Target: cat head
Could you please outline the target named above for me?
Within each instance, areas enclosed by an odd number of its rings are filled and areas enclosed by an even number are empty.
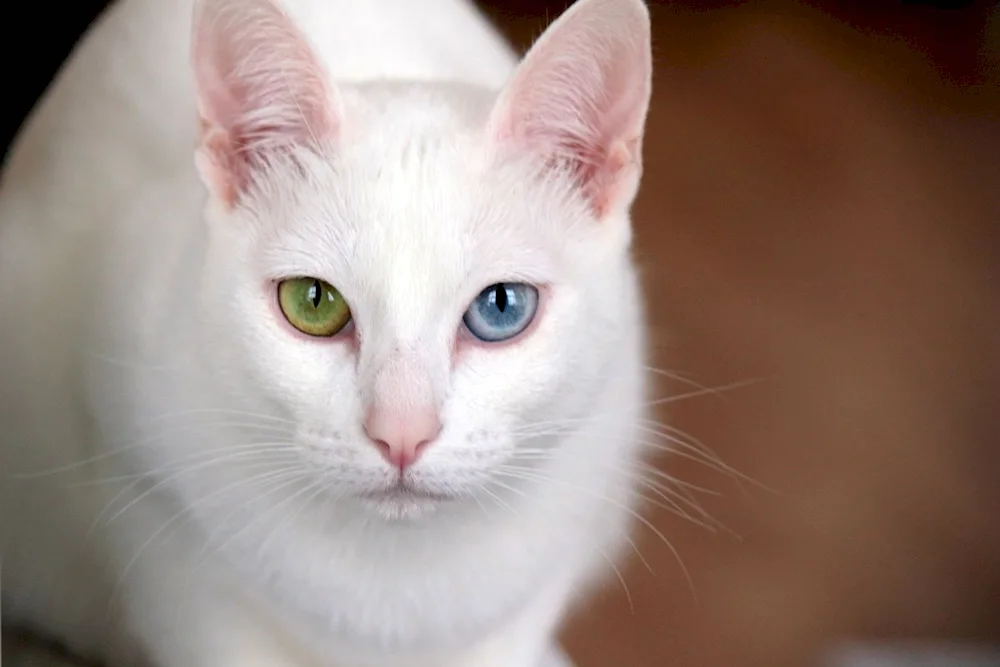
[[[218,348],[213,371],[233,391],[295,423],[291,447],[335,488],[386,513],[470,498],[488,484],[529,484],[510,462],[519,457],[537,467],[582,454],[559,434],[597,408],[638,345],[639,313],[629,258],[629,212],[641,175],[641,145],[651,86],[649,17],[641,0],[580,0],[547,29],[498,93],[459,84],[386,82],[338,87],[327,75],[304,34],[272,0],[198,0],[194,20],[193,61],[202,126],[196,164],[209,193],[209,240],[202,298],[204,325]]]

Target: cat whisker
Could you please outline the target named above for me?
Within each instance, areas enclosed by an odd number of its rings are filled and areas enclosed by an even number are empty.
[[[88,486],[115,481],[133,479],[131,483],[124,487],[112,498],[98,515],[87,534],[91,533],[101,518],[114,504],[118,499],[144,480],[156,478],[166,472],[177,472],[177,465],[189,463],[224,463],[230,460],[240,459],[245,463],[244,457],[253,461],[262,460],[268,463],[285,460],[283,455],[291,448],[284,443],[254,442],[238,446],[213,448],[146,472],[81,482],[69,486]],[[227,452],[231,458],[221,457],[207,461],[203,460],[218,452]],[[193,472],[200,466],[186,468]]]
[[[119,499],[144,480],[157,478],[155,474],[151,472],[140,476],[134,481],[120,490],[105,506],[96,516],[86,534],[88,540],[101,523],[103,518],[114,506]],[[268,457],[264,458],[248,457],[250,461],[244,461],[244,470],[250,471],[262,466],[266,469],[273,469],[276,463],[288,463],[288,458],[274,458]],[[240,457],[234,456],[211,461],[211,463],[224,463]],[[187,469],[192,472],[196,472],[205,466],[198,466],[197,469]],[[131,504],[135,504],[143,498],[134,498]],[[119,514],[123,513],[128,507],[121,509]],[[110,518],[106,525],[111,523]]]
[[[633,480],[640,488],[640,493],[643,489],[653,494],[657,498],[650,498],[643,494],[644,501],[665,510],[712,533],[717,533],[718,529],[713,523],[699,519],[686,511],[665,491],[659,486],[650,480],[638,476]]]
[[[617,578],[622,588],[629,606],[631,615],[635,614],[634,604],[631,592],[619,567],[595,541],[587,537],[592,546],[607,563]],[[623,536],[638,558],[650,572],[655,574],[651,566],[632,539],[627,535]],[[501,488],[518,495],[527,498],[526,494],[517,488],[493,478],[490,482]],[[517,515],[516,511],[491,491],[491,495]]]
[[[89,541],[97,530],[110,524],[110,520],[106,523],[103,522],[104,517],[113,509],[115,505],[130,489],[134,488],[136,484],[146,479],[151,479],[151,476],[143,476],[134,482],[123,488],[109,501],[105,505],[100,512],[98,512],[85,533],[85,542]],[[246,472],[252,472],[261,468],[266,472],[274,469],[275,461],[261,461],[248,464],[243,468]]]
[[[645,461],[638,461],[632,465],[644,474],[648,474],[659,478],[692,501],[695,500],[693,494],[695,492],[710,496],[718,497],[723,495],[721,492],[682,480],[672,475]]]
[[[676,478],[645,461],[638,461],[630,464],[639,467],[644,470],[661,477],[672,485],[682,490],[688,497],[693,499],[687,492],[692,491],[712,496],[721,496],[720,492]],[[550,449],[530,448],[519,448],[512,457],[515,461],[519,459],[540,461],[557,460],[561,457],[559,453]]]
[[[631,471],[615,470],[619,474],[626,476],[642,497],[644,502],[652,506],[657,507],[688,521],[714,534],[724,533],[737,540],[742,540],[741,536],[714,517],[695,499],[684,492],[684,488],[678,488],[676,484],[670,484],[649,475],[652,471],[635,470]]]
[[[577,417],[535,421],[526,423],[520,428],[513,431],[515,435],[531,435],[534,429],[540,427],[573,425],[609,419],[616,419],[634,413],[638,419],[650,408],[690,399],[706,395],[716,395],[762,382],[764,378],[754,378],[711,387],[700,387],[695,390],[650,400],[636,406],[607,411],[600,413]]]
[[[609,566],[616,577],[624,593],[630,611],[630,615],[635,616],[635,608],[633,598],[624,576],[620,568],[609,555],[592,540],[589,540],[593,547]],[[650,565],[631,539],[627,538],[637,556],[649,571],[650,573],[655,575]]]
[[[697,596],[690,573],[675,547],[663,533],[660,529],[642,515],[626,505],[606,496],[553,477],[539,474],[537,470],[520,466],[505,464],[499,466],[495,469],[497,475],[505,475],[512,478],[554,485],[579,494],[584,495],[609,504],[627,513],[653,533],[673,554],[688,584],[693,597],[697,600]]]
[[[225,415],[247,417],[272,422],[277,422],[295,427],[298,424],[293,420],[278,416],[235,409],[225,408],[192,408],[189,409],[155,415],[147,420],[151,422],[155,422],[172,419],[180,417],[187,417],[202,414]]]
[[[745,496],[749,494],[740,482],[746,482],[770,494],[777,495],[777,491],[756,479],[726,463],[718,456],[707,452],[668,434],[649,432],[650,435],[654,435],[665,440],[670,444],[643,441],[643,444],[657,450],[666,452],[671,456],[687,459],[708,467],[729,477],[735,482]]]
[[[232,534],[222,542],[218,544],[219,530],[215,530],[207,537],[199,554],[196,569],[201,567],[215,555],[220,553],[259,521],[262,516],[255,516],[253,521],[246,521],[239,530]],[[292,487],[301,482],[303,478],[309,476],[302,470],[297,470],[297,474],[279,477],[277,484],[267,492],[265,496],[270,496],[279,491]],[[246,508],[242,507],[237,507],[219,522],[220,527],[227,526],[235,515]],[[274,504],[264,510],[264,517],[275,508]],[[287,498],[278,502],[278,506],[289,499]],[[214,541],[216,546],[211,547]]]
[[[706,511],[702,506],[679,481],[666,474],[662,478],[651,474],[658,471],[651,467],[647,468],[635,466],[630,469],[615,467],[614,472],[624,475],[647,489],[669,505],[666,509],[705,528],[711,532],[719,530],[728,532],[726,528]],[[701,519],[696,518],[688,513],[685,508],[695,512]],[[663,506],[659,503],[653,503],[659,506]]]
[[[293,523],[305,507],[312,503],[318,495],[324,492],[328,481],[324,479],[316,479],[272,506],[269,510],[271,514],[277,513],[279,518],[266,537],[259,543],[258,550],[264,552],[265,548],[279,531],[283,524],[287,525]],[[280,518],[283,508],[288,507],[295,499],[304,497],[303,501],[299,503],[298,508],[290,514],[285,515],[284,519]]]
[[[655,418],[645,418],[638,420],[638,424],[644,428],[660,434],[667,433],[674,437],[679,439],[688,445],[699,450],[717,461],[721,461],[721,457],[702,441],[676,427]]]
[[[737,540],[741,541],[742,537],[724,524],[718,519],[714,517],[697,502],[684,495],[676,489],[654,478],[644,476],[639,472],[634,479],[639,485],[658,497],[672,504],[681,503],[697,514],[701,519],[695,518],[678,506],[677,514],[690,521],[714,533],[722,532]]]
[[[19,472],[3,473],[9,479],[29,480],[73,472],[102,461],[150,446],[169,436],[192,429],[209,427],[220,428],[244,428],[274,435],[279,434],[293,436],[295,432],[270,425],[247,424],[240,422],[218,422],[210,425],[184,424],[178,426],[176,432],[165,429],[144,435],[138,440],[127,445],[84,459],[42,470],[26,472]]]
[[[476,503],[486,519],[491,518],[486,506],[483,502],[482,498],[480,498],[480,493],[481,493],[491,498],[496,495],[487,489],[484,489],[470,494],[470,498]]]
[[[720,392],[729,391],[754,385],[763,381],[763,378],[753,378],[747,380],[739,381],[713,387],[707,387],[683,393],[652,400],[645,403],[643,407],[647,408],[665,405],[706,395],[720,395]]]
[[[724,399],[728,398],[723,392],[723,390],[714,389],[684,376],[677,372],[662,368],[646,365],[643,366],[646,371],[655,375],[661,376],[680,383],[715,395],[720,398]]]
[[[131,507],[157,490],[186,473],[197,471],[199,467],[186,467],[158,479],[156,483],[152,485],[133,499],[106,521],[106,525],[111,523],[117,518],[123,514]],[[238,458],[238,454],[228,453],[208,462],[201,463],[200,468],[212,463],[229,462]],[[271,443],[263,443],[266,445]]]
[[[652,451],[665,453],[672,457],[688,460],[726,476],[731,479],[743,490],[740,480],[745,476],[725,464],[719,463],[699,452],[682,450],[675,447],[670,443],[659,442],[654,440],[642,439],[641,444]]]
[[[184,516],[191,516],[195,508],[203,504],[207,500],[238,487],[262,482],[272,483],[277,478],[285,479],[281,475],[292,475],[300,477],[304,475],[302,469],[284,469],[276,471],[272,470],[257,476],[241,480],[237,483],[215,490],[192,503],[186,505],[172,515],[155,531],[148,538],[136,551],[119,576],[109,598],[108,620],[110,620],[114,602],[118,597],[129,573],[143,553],[172,525],[180,518]]]
[[[516,518],[520,514],[508,503],[502,499],[499,495],[495,493],[487,487],[483,486],[478,490],[486,494],[500,506],[511,512]],[[517,490],[494,479],[493,483],[502,488],[511,492],[517,492]]]
[[[689,485],[650,466],[635,465],[633,470],[609,464],[600,464],[607,470],[636,480],[641,479],[644,483],[655,486],[659,494],[666,494],[672,497],[668,500],[663,499],[674,507],[677,512],[683,511],[678,503],[682,503],[714,523],[701,506],[685,487],[690,486],[707,493],[718,495],[711,491],[694,485]],[[520,452],[510,460],[515,461],[538,461],[555,460],[554,456],[547,452],[542,455],[536,455],[529,453],[525,455]]]
[[[224,489],[231,492],[241,488],[258,486],[258,490],[265,496],[270,496],[298,483],[307,475],[305,471],[296,467],[282,469],[272,474],[265,471],[250,483],[234,483]],[[198,558],[201,559],[206,556],[213,537],[219,531],[217,530],[211,533],[203,543]],[[194,512],[189,512],[185,518],[175,526],[174,531],[182,529],[194,516]],[[203,506],[205,501],[222,495],[213,493],[197,501],[193,506]],[[247,509],[243,506],[237,508],[227,516],[227,521],[233,517],[238,511]],[[199,561],[200,566],[204,561]],[[194,569],[198,569],[197,565]]]
[[[290,446],[251,443],[234,447],[219,447],[206,450],[194,455],[176,460],[162,466],[145,472],[124,474],[101,478],[92,478],[67,484],[66,488],[83,488],[104,485],[133,480],[154,478],[164,473],[177,471],[178,467],[191,463],[197,463],[207,460],[213,453],[224,452],[230,452],[234,454],[240,454],[240,460],[245,461],[242,455],[259,454],[264,458],[264,454],[277,459],[288,456],[290,451],[295,451]],[[207,463],[215,463],[214,459]]]
[[[703,443],[680,430],[652,419],[645,418],[638,421],[636,428],[667,443],[645,439],[642,444],[653,451],[669,453],[669,455],[694,461],[729,477],[746,493],[741,484],[741,480],[771,493],[776,493],[774,490],[757,480],[725,463],[720,457]],[[573,428],[579,420],[573,419],[571,425],[532,432],[522,430],[515,432],[516,437],[533,438],[573,435],[579,437],[586,438],[596,432],[612,437],[618,428],[609,430],[610,425],[603,423],[597,415],[588,425],[589,431],[585,433],[583,427]]]
[[[107,364],[117,366],[131,370],[165,372],[178,371],[180,366],[175,366],[144,364],[141,362],[116,357],[91,349],[75,346],[75,348],[83,354],[107,363]]]
[[[666,441],[662,442],[646,439],[640,441],[643,446],[654,452],[664,452],[679,458],[689,459],[729,477],[739,485],[740,480],[747,481],[766,490],[770,490],[766,486],[734,468],[679,439],[647,428],[642,430],[647,431],[647,435],[651,435]],[[551,431],[538,436],[547,435],[556,436],[572,434],[572,431]],[[603,433],[608,436],[614,435],[610,432]],[[593,430],[590,435],[594,434]]]

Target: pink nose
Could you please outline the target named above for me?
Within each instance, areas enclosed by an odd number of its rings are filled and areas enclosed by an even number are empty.
[[[407,412],[403,413],[374,408],[369,411],[364,423],[365,432],[377,447],[384,458],[393,466],[403,471],[415,463],[424,449],[431,443],[441,430],[441,424],[435,413],[430,410]]]

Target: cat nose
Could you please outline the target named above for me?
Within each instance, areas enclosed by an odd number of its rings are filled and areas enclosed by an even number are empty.
[[[372,408],[368,413],[363,425],[366,433],[389,464],[397,468],[402,472],[415,463],[423,451],[437,436],[441,429],[441,424],[436,414],[431,410],[401,412]]]

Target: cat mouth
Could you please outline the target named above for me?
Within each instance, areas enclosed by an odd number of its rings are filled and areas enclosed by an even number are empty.
[[[454,500],[456,496],[418,487],[401,480],[391,486],[362,493],[359,497],[372,510],[385,519],[393,522],[400,521],[412,520],[435,513],[442,505]]]
[[[455,500],[455,496],[418,487],[402,478],[391,486],[376,490],[366,492],[360,495],[365,499],[378,502],[443,502]]]

